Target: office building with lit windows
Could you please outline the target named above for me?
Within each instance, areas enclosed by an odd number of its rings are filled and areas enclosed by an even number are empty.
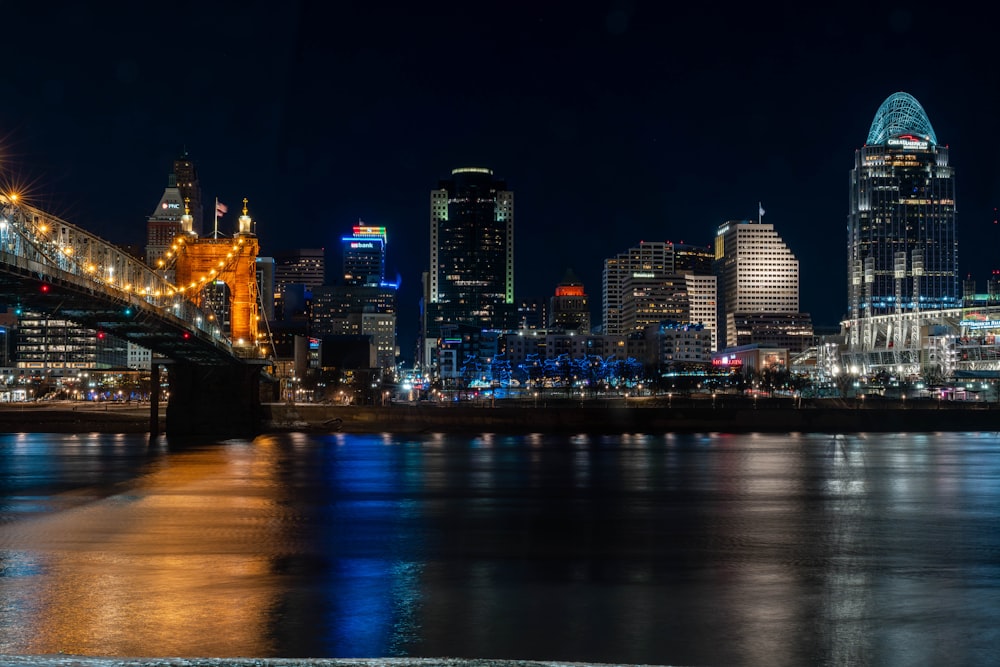
[[[380,285],[384,280],[387,236],[385,227],[359,225],[354,225],[351,236],[342,237],[342,280],[344,285]]]
[[[863,147],[855,151],[854,166],[850,174],[850,206],[848,218],[848,305],[851,319],[935,309],[955,308],[961,306],[956,231],[955,174],[949,163],[949,147],[940,145],[926,113],[917,100],[907,93],[898,92],[889,96],[878,109]]]
[[[161,260],[165,260],[175,239],[182,231],[182,217],[185,212],[185,205],[180,190],[177,186],[175,173],[169,173],[168,178],[168,183],[151,215],[147,218],[146,263],[153,268],[158,267]]]
[[[773,225],[752,220],[733,220],[719,226],[715,239],[715,270],[719,283],[719,309],[718,322],[720,329],[718,348],[737,346],[737,321],[743,321],[746,314],[757,313],[777,313],[786,314],[799,313],[799,263],[795,256],[775,230]],[[773,335],[772,320],[768,320],[768,335]],[[794,319],[797,327],[801,317]]]
[[[568,271],[562,282],[557,285],[554,296],[550,300],[550,305],[548,317],[548,328],[566,331],[575,331],[586,334],[591,332],[591,317],[589,301],[583,285],[572,271]]]
[[[514,274],[514,195],[503,180],[494,178],[492,169],[477,167],[452,169],[451,178],[442,180],[430,196],[430,268],[425,286],[422,360],[429,362],[444,324],[466,325],[483,330],[507,330],[515,327]]]
[[[622,335],[644,330],[647,326],[665,320],[690,322],[690,314],[685,275],[710,275],[713,257],[711,248],[680,243],[642,241],[636,246],[605,260],[602,278],[602,314],[604,333],[610,335]]]
[[[186,149],[181,156],[174,163],[175,182],[182,199],[187,205],[192,217],[192,225],[191,230],[198,235],[203,235],[203,221],[204,215],[201,188],[197,170]]]
[[[308,248],[281,251],[273,254],[274,266],[274,310],[276,319],[284,319],[293,313],[284,311],[300,310],[296,308],[285,308],[286,297],[285,292],[294,286],[299,286],[298,292],[304,288],[307,291],[325,284],[325,251],[321,248]],[[293,301],[292,294],[287,300]]]
[[[397,345],[397,288],[396,284],[366,285],[347,284],[318,287],[312,290],[313,297],[310,331],[317,336],[370,336],[375,349],[377,365],[384,370],[394,370],[399,351]]]

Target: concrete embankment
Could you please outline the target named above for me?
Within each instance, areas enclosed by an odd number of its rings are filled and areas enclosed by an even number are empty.
[[[756,408],[752,403],[733,401],[730,405],[638,406],[582,404],[539,407],[400,405],[377,407],[272,404],[265,406],[265,430],[283,430],[420,433],[425,432],[498,432],[521,433],[542,432],[585,433],[752,432],[913,432],[936,431],[1000,431],[1000,409],[984,405],[956,407],[926,406],[839,407],[795,406]]]
[[[305,432],[398,433],[576,433],[815,432],[822,433],[879,432],[1000,431],[1000,406],[981,403],[889,403],[859,405],[833,401],[801,404],[789,402],[755,404],[751,401],[731,399],[716,401],[674,401],[672,405],[652,401],[640,402],[567,401],[542,404],[429,404],[378,406],[338,406],[315,404],[266,404],[262,406],[262,432],[301,431]],[[0,404],[0,432],[107,433],[149,433],[150,422],[149,405],[35,403],[31,404]],[[160,433],[165,433],[164,410],[161,406]]]
[[[90,432],[105,433],[149,433],[152,413],[148,404],[142,405],[118,403],[60,402],[36,402],[32,403],[12,403],[0,404],[0,432],[86,433]],[[161,434],[165,426],[165,408],[161,406],[159,420]]]

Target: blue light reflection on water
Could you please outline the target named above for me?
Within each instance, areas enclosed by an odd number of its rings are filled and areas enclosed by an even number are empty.
[[[981,663],[1000,648],[1000,437],[992,434],[768,435],[477,436],[300,435],[265,436],[252,443],[212,445],[187,451],[148,450],[140,439],[100,436],[0,436],[0,652],[52,653],[74,647],[85,653],[296,657],[453,656],[660,664],[848,664]]]

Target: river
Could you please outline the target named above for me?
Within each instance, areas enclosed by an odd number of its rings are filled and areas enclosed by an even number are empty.
[[[284,434],[179,448],[140,435],[0,434],[0,654],[68,654],[92,656],[445,657],[697,665],[988,664],[1000,651],[1000,433],[879,434],[527,436]]]

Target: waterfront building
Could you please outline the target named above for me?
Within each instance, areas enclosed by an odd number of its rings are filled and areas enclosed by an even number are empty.
[[[939,144],[927,115],[917,100],[907,93],[897,92],[887,98],[875,114],[864,146],[855,151],[854,166],[850,174],[850,208],[848,218],[848,304],[851,319],[934,309],[956,308],[960,305],[954,169],[949,164],[949,148]]]
[[[563,354],[572,359],[585,359],[597,357],[603,360],[624,360],[635,350],[630,350],[628,337],[619,335],[593,334],[588,335],[558,330],[546,330],[522,330],[505,333],[502,348],[511,366],[515,367],[527,363],[533,358],[541,360],[557,358]]]
[[[720,327],[719,347],[735,347],[737,343],[737,331],[728,324],[739,315],[754,313],[799,313],[799,262],[771,224],[748,220],[732,220],[719,226],[716,234],[714,270],[719,282],[719,314],[717,322]]]
[[[788,370],[790,356],[787,348],[765,346],[754,343],[716,352],[711,355],[711,366],[717,370],[741,373],[748,376],[766,370]]]
[[[646,349],[643,359],[646,364],[657,368],[659,372],[664,372],[671,368],[691,364],[710,364],[712,349],[712,335],[710,330],[699,324],[684,324],[672,321],[666,321],[645,327],[644,334]]]
[[[810,315],[805,313],[756,312],[752,313],[739,312],[729,314],[727,322],[727,330],[734,332],[734,344],[729,347],[740,347],[753,344],[757,344],[763,347],[781,347],[792,353],[804,352],[814,344],[814,331]]]
[[[479,167],[467,167],[452,170],[450,179],[442,180],[430,196],[430,256],[423,330],[425,360],[431,359],[443,326],[449,324],[465,325],[492,330],[513,329],[515,324],[514,277],[514,193],[508,189],[505,181],[495,178],[491,169]]]
[[[591,327],[591,317],[588,297],[583,284],[570,269],[556,288],[555,294],[550,300],[550,306],[548,320],[548,328],[558,329],[583,333],[590,333]]]
[[[97,369],[122,368],[127,365],[128,355],[126,342],[102,331],[85,328],[71,321],[50,315],[25,311],[20,316],[17,331],[16,354],[17,368],[26,372],[40,375],[49,374],[59,376],[76,373],[78,369]]]

